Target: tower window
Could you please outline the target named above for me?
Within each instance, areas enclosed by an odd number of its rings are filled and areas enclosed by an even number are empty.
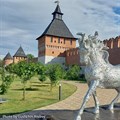
[[[60,38],[58,38],[58,43],[60,43]]]
[[[72,45],[72,40],[70,40],[70,44]]]
[[[50,40],[50,42],[53,42],[53,37],[51,37]]]
[[[65,43],[65,38],[64,40],[64,45]]]
[[[52,54],[54,54],[54,51],[52,51]]]

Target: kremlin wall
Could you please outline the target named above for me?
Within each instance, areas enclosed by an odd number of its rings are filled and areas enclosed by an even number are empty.
[[[109,62],[114,65],[120,64],[120,36],[115,37],[117,38],[110,38],[109,40],[105,40],[103,41],[106,46],[110,48],[108,50],[109,54]],[[66,64],[69,65],[78,64],[76,65],[81,65],[80,62],[80,58],[79,49],[77,48],[73,48],[75,49],[70,49],[66,51]]]
[[[104,40],[104,44],[110,48],[108,50],[109,54],[109,62],[114,65],[119,64],[120,64],[120,36],[119,36],[115,38],[111,38],[108,40]]]

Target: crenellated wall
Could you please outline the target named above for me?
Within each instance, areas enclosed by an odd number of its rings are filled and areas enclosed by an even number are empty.
[[[120,36],[115,37],[117,38],[111,38],[108,40],[104,40],[104,44],[110,48],[108,50],[109,54],[109,62],[114,65],[120,64]]]
[[[110,38],[109,40],[105,40],[103,41],[105,45],[109,47],[108,51],[109,53],[109,62],[114,65],[120,64],[120,36],[119,36],[115,38]],[[76,64],[81,65],[80,62],[80,55],[78,51],[78,48],[74,48],[74,49],[67,50],[66,53],[66,63],[67,65],[71,65]]]
[[[72,48],[74,49],[70,49],[66,51],[66,65],[76,65],[74,64],[79,65],[80,65],[80,59],[79,48]]]

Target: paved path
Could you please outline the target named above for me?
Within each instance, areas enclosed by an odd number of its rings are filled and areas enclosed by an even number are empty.
[[[87,90],[88,89],[87,84],[83,83],[81,83],[73,81],[63,81],[66,83],[72,84],[76,86],[77,87],[77,91],[72,95],[64,100],[61,101],[57,103],[44,107],[37,109],[38,110],[75,110],[79,109],[82,102],[84,96]],[[108,89],[110,90],[106,89],[102,89],[98,88],[97,91],[97,93],[100,104],[101,105],[109,104],[117,94],[118,93],[114,90]],[[90,107],[94,106],[94,102],[92,96],[86,105],[86,107]],[[120,101],[120,100],[118,101],[119,103]]]

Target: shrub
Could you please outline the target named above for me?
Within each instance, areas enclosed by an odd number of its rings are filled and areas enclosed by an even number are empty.
[[[8,90],[14,78],[14,76],[10,75],[5,75],[5,72],[3,68],[1,71],[1,73],[2,83],[0,87],[0,94],[3,94],[7,93]]]
[[[80,70],[81,70],[80,66],[76,65],[72,65],[74,66],[70,66],[70,67],[66,72],[65,78],[71,80],[79,80],[80,78]]]

